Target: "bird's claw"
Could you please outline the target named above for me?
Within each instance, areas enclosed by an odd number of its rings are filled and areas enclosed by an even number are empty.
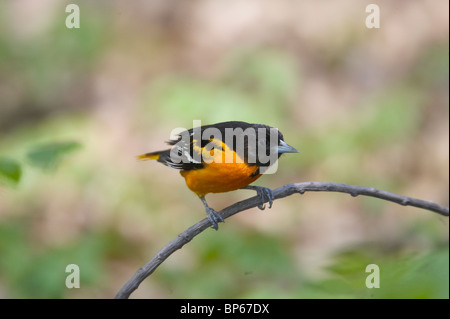
[[[269,208],[271,208],[273,203],[274,197],[273,191],[269,188],[258,186],[250,186],[250,185],[243,188],[245,189],[251,189],[256,191],[258,195],[262,202],[262,203],[258,205],[259,210],[264,210],[265,208],[265,203],[267,200],[269,204]]]
[[[224,220],[222,216],[220,214],[210,207],[208,205],[204,197],[204,196],[199,197],[204,205],[208,220],[209,220],[212,225],[211,227],[216,230],[218,230],[218,222],[224,222]]]
[[[274,197],[272,190],[270,188],[262,187],[261,187],[256,190],[259,197],[261,198],[262,204],[258,205],[258,207],[260,210],[264,210],[265,209],[265,205],[266,199],[266,197],[269,203],[269,208],[271,208],[273,203]]]
[[[206,212],[208,220],[210,221],[212,225],[211,227],[216,230],[218,230],[218,223],[220,222],[224,222],[224,220],[222,216],[217,212],[213,209],[209,207],[206,207]]]

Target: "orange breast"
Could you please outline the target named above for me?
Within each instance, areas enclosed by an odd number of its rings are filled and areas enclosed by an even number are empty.
[[[204,196],[209,193],[215,193],[226,192],[236,190],[246,186],[253,182],[262,175],[250,176],[257,171],[258,167],[256,166],[249,166],[244,163],[213,163],[209,164],[205,164],[205,168],[201,169],[185,171],[180,171],[181,175],[185,178],[187,186],[195,193],[199,196]]]

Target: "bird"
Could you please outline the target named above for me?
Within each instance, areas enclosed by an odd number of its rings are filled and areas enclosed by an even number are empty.
[[[285,142],[283,135],[278,129],[262,124],[252,124],[240,121],[229,121],[208,125],[204,125],[187,130],[183,129],[166,142],[172,147],[169,149],[146,153],[138,156],[138,160],[155,160],[169,167],[180,171],[181,176],[185,178],[186,186],[199,197],[203,204],[212,228],[218,231],[218,222],[225,222],[221,215],[207,204],[205,196],[210,193],[220,193],[242,189],[248,189],[255,190],[262,202],[257,207],[261,210],[265,209],[265,201],[269,203],[271,209],[274,198],[273,190],[266,187],[250,185],[271,168],[283,153],[299,153],[299,151]]]

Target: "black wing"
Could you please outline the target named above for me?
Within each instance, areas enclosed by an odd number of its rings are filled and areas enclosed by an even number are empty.
[[[178,136],[178,139],[170,140],[167,143],[173,147],[169,150],[161,154],[158,161],[172,168],[185,171],[190,170],[203,168],[204,166],[201,160],[201,152],[198,152],[199,149],[204,146],[202,143],[194,139],[192,130],[190,130],[181,132]]]

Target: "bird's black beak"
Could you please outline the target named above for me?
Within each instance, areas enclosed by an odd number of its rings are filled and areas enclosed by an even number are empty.
[[[279,154],[284,153],[299,153],[299,151],[282,140],[279,143],[277,150],[277,151]]]

